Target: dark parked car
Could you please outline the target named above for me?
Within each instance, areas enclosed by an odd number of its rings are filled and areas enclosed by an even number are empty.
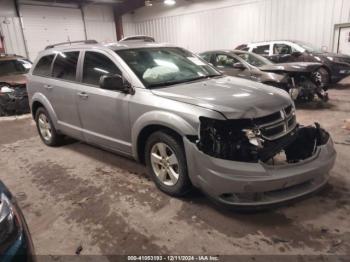
[[[330,83],[336,83],[350,75],[350,56],[322,51],[322,50],[307,43],[300,41],[269,41],[267,42],[260,42],[241,45],[235,49],[237,49],[251,52],[262,55],[276,63],[295,62],[317,62],[322,63],[323,66],[317,71],[318,75],[322,78],[322,82],[326,85]]]
[[[31,238],[25,219],[14,198],[4,184],[0,180],[0,261],[5,262],[12,262],[17,261],[26,262],[35,261],[33,244]]]
[[[26,75],[33,64],[28,60],[20,56],[14,55],[9,55],[1,54],[0,57],[0,116],[18,114],[28,113],[30,111],[29,107],[28,98],[26,87]]]
[[[219,50],[217,51],[211,51],[200,54],[202,58],[213,65],[224,74],[248,79],[283,89],[289,93],[294,100],[312,101],[316,96],[325,101],[328,101],[328,95],[318,80],[314,78],[313,72],[317,71],[322,65],[319,63],[308,63],[304,62],[277,64],[272,63],[271,61],[259,55],[243,51],[235,50]]]

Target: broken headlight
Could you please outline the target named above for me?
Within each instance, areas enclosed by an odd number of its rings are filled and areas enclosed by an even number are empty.
[[[258,162],[258,149],[262,142],[257,135],[257,130],[252,129],[252,122],[246,119],[240,120],[219,120],[202,117],[200,117],[200,122],[198,148],[204,153],[217,158],[235,161],[254,162]]]

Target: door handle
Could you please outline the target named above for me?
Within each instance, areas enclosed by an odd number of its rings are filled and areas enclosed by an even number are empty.
[[[51,90],[53,87],[51,85],[45,84],[44,87],[46,89]]]
[[[83,99],[87,99],[88,98],[88,94],[84,92],[79,92],[78,95],[80,97]]]

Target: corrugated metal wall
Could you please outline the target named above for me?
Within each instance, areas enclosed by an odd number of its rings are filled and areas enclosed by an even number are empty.
[[[188,1],[179,0],[176,7],[165,7],[161,3],[149,8],[145,7],[138,10],[132,15],[126,15],[123,19],[124,35],[143,34],[154,36],[158,41],[169,42],[188,48],[196,52],[219,48],[233,48],[242,43],[276,39],[293,39],[306,41],[332,51],[334,28],[335,24],[350,22],[350,0],[232,0],[202,1],[198,0]]]

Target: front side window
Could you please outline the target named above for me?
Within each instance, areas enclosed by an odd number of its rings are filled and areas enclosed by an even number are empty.
[[[210,77],[221,76],[220,73],[205,62],[188,51],[181,48],[171,47],[157,47],[155,48],[142,48],[122,50],[116,51],[119,56],[123,59],[147,88],[152,88],[161,87],[204,79]]]
[[[217,56],[216,54],[215,64],[217,67],[224,68],[233,68],[233,66],[235,63],[239,63],[239,60],[228,55],[224,54],[218,54]]]
[[[53,77],[65,80],[71,81],[75,81],[76,79],[76,73],[79,54],[78,50],[73,52],[58,52],[53,67]]]
[[[211,63],[211,59],[212,55],[211,53],[207,53],[205,54],[201,54],[200,57],[206,61],[210,63]]]
[[[291,46],[284,44],[274,44],[274,48],[273,48],[275,56],[276,55],[281,55],[288,54],[292,54],[292,50]]]
[[[253,48],[252,52],[257,54],[264,55],[269,55],[269,53],[270,45],[260,45],[262,46],[258,46],[254,48]]]
[[[117,74],[121,75],[121,73],[117,66],[107,57],[105,55],[95,52],[90,52],[90,51],[85,53],[84,63],[83,70],[83,78],[82,80],[84,83],[98,86],[101,76],[106,75],[113,75]]]
[[[4,60],[0,61],[0,76],[12,75],[19,74],[24,74],[28,72],[32,65],[28,60],[22,59],[12,59],[10,60]]]
[[[46,55],[48,56],[43,56],[36,65],[33,71],[34,76],[35,75],[46,76],[50,76],[51,74],[51,66],[55,55]]]
[[[239,54],[235,54],[238,56],[248,63],[249,64],[256,67],[260,67],[265,65],[269,65],[273,63],[267,59],[266,58],[259,55],[254,54],[250,53],[237,53]]]

